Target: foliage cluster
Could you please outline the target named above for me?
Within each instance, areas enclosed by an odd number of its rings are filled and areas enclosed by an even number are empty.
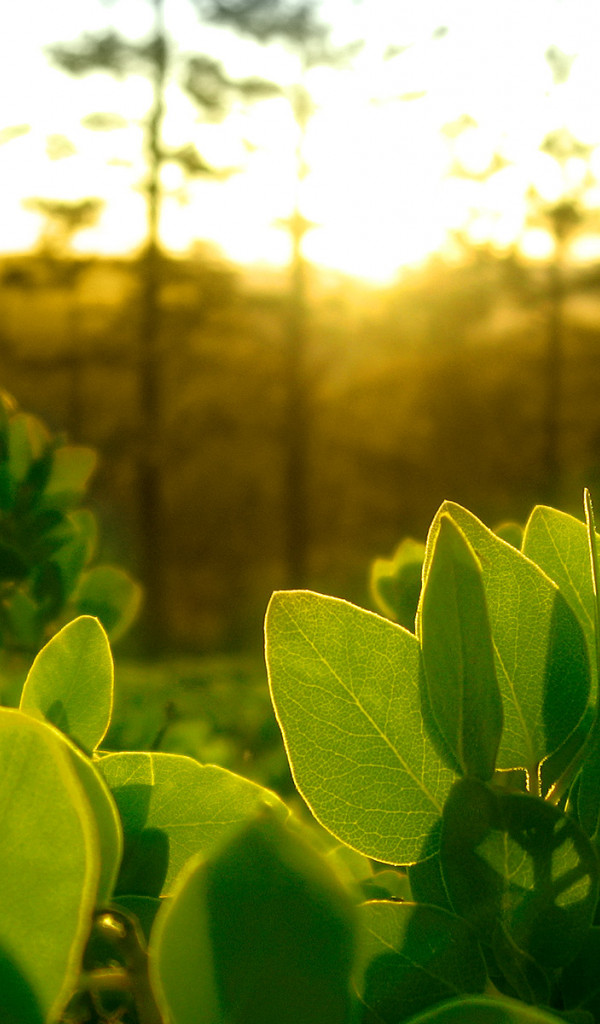
[[[113,705],[113,666],[107,636],[96,618],[83,615],[65,626],[37,655],[23,687],[19,709],[0,709],[0,797],[3,831],[0,907],[0,1013],[6,1022],[138,1022],[142,1024],[269,1024],[376,1024],[470,1022],[550,1024],[565,1019],[584,1024],[599,1020],[597,963],[600,929],[598,655],[597,541],[590,500],[586,501],[587,525],[549,507],[534,508],[521,539],[513,526],[494,534],[463,507],[445,502],[434,519],[424,550],[408,545],[374,568],[374,592],[384,593],[388,614],[407,616],[402,566],[424,558],[414,631],[345,602],[306,591],[276,592],[266,615],[266,654],[272,698],[297,787],[326,832],[296,819],[274,793],[221,767],[167,752],[108,752],[104,745]]]
[[[60,435],[52,436],[43,423],[34,416],[20,411],[9,396],[0,392],[0,640],[5,657],[18,656],[30,661],[43,643],[64,623],[78,614],[90,614],[99,618],[114,641],[132,625],[140,603],[140,588],[123,569],[108,565],[92,565],[97,541],[97,526],[94,513],[80,506],[97,458],[92,449],[68,444]]]

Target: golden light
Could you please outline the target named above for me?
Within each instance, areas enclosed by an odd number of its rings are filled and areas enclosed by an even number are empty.
[[[533,187],[543,202],[555,202],[567,191],[580,191],[588,206],[595,203],[590,177],[600,178],[599,74],[592,41],[600,27],[600,12],[584,0],[574,0],[570,13],[554,2],[549,19],[546,0],[532,0],[525,11],[517,0],[493,7],[466,0],[450,13],[431,2],[404,11],[384,0],[366,0],[351,14],[347,4],[327,0],[338,30],[350,37],[350,18],[367,43],[351,71],[314,70],[307,78],[317,105],[303,144],[310,172],[298,193],[302,214],[317,226],[305,237],[304,250],[309,260],[375,281],[389,281],[403,265],[418,263],[447,244],[448,232],[464,230],[473,243],[507,248],[517,241],[528,258],[547,259],[553,243],[545,231],[524,227],[528,214],[527,189]],[[36,81],[35,101],[20,87],[12,88],[5,118],[32,122],[32,133],[0,148],[3,185],[1,251],[30,248],[42,220],[20,206],[23,199],[36,195],[69,200],[97,194],[107,203],[96,226],[77,233],[73,243],[78,252],[126,253],[140,246],[145,234],[143,125],[151,100],[151,84],[139,74],[120,79],[98,72],[75,81],[42,63],[41,48],[51,40],[76,38],[80,31],[62,5],[53,17],[45,7],[35,25],[28,23],[28,0],[15,13],[16,50],[0,40],[1,75],[8,82]],[[165,191],[161,220],[162,239],[168,248],[183,253],[198,239],[213,239],[234,261],[287,264],[291,242],[278,223],[291,215],[296,197],[298,131],[286,95],[247,107],[238,102],[222,125],[202,124],[195,107],[173,80],[167,88],[164,145],[175,149],[191,144],[215,168],[232,172],[227,181],[190,180],[174,162],[165,165],[160,178]],[[256,75],[256,53],[243,40],[200,26],[190,6],[166,4],[171,28],[183,49],[216,48],[234,75]],[[125,2],[108,11],[88,0],[82,3],[81,29],[93,32],[118,17],[120,30],[140,39],[151,29],[151,4]],[[561,163],[540,149],[545,134],[563,125],[592,149],[590,158],[574,154]],[[276,76],[289,89],[299,62],[275,46],[262,49],[260,73]],[[578,54],[567,82],[555,87],[543,53],[551,43]],[[94,132],[84,121],[91,112],[111,110],[122,118],[122,128]],[[77,153],[53,161],[45,150],[50,133],[70,139]],[[408,48],[387,62],[381,58],[388,43],[407,40]],[[447,124],[469,114],[472,122],[453,136],[444,133]],[[434,27],[447,24],[447,37],[435,38]],[[452,164],[462,166],[464,179],[451,176]]]

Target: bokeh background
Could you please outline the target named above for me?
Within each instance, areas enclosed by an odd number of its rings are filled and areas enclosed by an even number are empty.
[[[443,498],[462,502],[492,527],[505,519],[523,521],[535,503],[551,503],[579,515],[583,485],[600,494],[600,87],[600,7],[592,0],[426,0],[408,5],[375,0],[21,0],[6,13],[0,46],[0,382],[28,412],[101,454],[90,501],[101,522],[104,553],[142,580],[146,596],[141,620],[123,644],[124,655],[211,658],[210,679],[227,694],[216,715],[226,716],[261,653],[263,613],[273,588],[305,586],[369,605],[368,566],[408,535],[420,539]],[[173,710],[163,701],[147,736],[120,733],[120,745],[143,745]],[[250,705],[251,728],[259,731],[263,706]],[[140,704],[146,691],[133,680],[128,695]],[[198,744],[209,743],[200,718]]]

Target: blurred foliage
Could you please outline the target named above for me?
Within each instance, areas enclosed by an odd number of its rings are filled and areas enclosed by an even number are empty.
[[[158,750],[190,756],[204,763],[215,763],[275,790],[287,799],[295,793],[280,733],[271,706],[264,663],[257,657],[224,655],[219,657],[177,657],[149,662],[117,658],[115,666],[115,704],[111,727],[104,743],[105,750]]]
[[[365,569],[374,558],[392,552],[400,536],[423,538],[434,510],[449,496],[491,522],[523,519],[532,505],[545,500],[544,435],[548,268],[481,250],[454,266],[439,262],[405,273],[397,284],[378,290],[336,277],[309,276],[310,338],[306,354],[311,440],[308,469],[309,587],[362,603],[369,601]],[[260,648],[262,616],[271,592],[285,583],[283,518],[285,279],[237,274],[205,250],[188,259],[160,261],[161,354],[164,421],[156,457],[165,497],[165,631],[173,648],[183,651],[236,651]],[[91,493],[102,522],[102,559],[128,565],[139,576],[138,522],[134,484],[140,434],[136,366],[141,298],[135,260],[53,260],[41,256],[6,259],[0,277],[0,378],[24,405],[78,442],[103,453]],[[559,419],[560,506],[577,511],[584,482],[595,488],[599,476],[600,309],[597,268],[566,269]]]
[[[81,507],[89,480],[96,463],[96,455],[91,448],[68,444],[62,435],[53,436],[36,416],[22,412],[6,393],[0,391],[0,642],[6,670],[22,677],[42,644],[70,619],[82,614],[97,615],[114,641],[127,631],[137,614],[141,597],[140,588],[124,570],[110,565],[92,565],[97,542],[97,523],[92,511]]]

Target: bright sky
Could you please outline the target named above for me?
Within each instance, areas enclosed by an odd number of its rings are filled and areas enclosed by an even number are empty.
[[[303,214],[317,225],[305,238],[306,255],[315,262],[376,281],[388,280],[403,265],[417,263],[446,244],[450,228],[466,229],[472,240],[508,247],[517,239],[528,255],[546,256],[551,239],[538,225],[523,231],[527,188],[533,184],[546,202],[576,192],[591,208],[600,207],[600,190],[588,173],[600,177],[600,66],[596,52],[600,29],[600,4],[595,0],[425,0],[406,5],[383,0],[323,0],[339,43],[364,36],[366,45],[351,71],[314,70],[307,80],[317,106],[306,136],[305,153],[310,169],[299,196]],[[146,0],[52,0],[18,0],[0,40],[0,130],[28,124],[31,130],[0,145],[0,252],[21,251],[36,243],[41,218],[21,205],[30,196],[69,200],[98,195],[107,201],[99,225],[76,236],[78,250],[127,253],[143,242],[146,206],[138,185],[144,174],[142,122],[151,98],[148,82],[134,75],[120,81],[102,73],[74,79],[47,65],[42,46],[111,27],[140,39],[152,29],[152,5]],[[196,240],[215,240],[232,259],[242,262],[286,263],[290,237],[276,222],[290,215],[294,203],[296,127],[286,99],[264,101],[249,109],[238,106],[223,125],[201,124],[196,107],[172,83],[169,88],[164,142],[173,149],[193,142],[210,163],[244,168],[225,183],[187,180],[174,164],[165,168],[162,237],[167,247],[183,252]],[[191,0],[165,0],[166,22],[180,53],[208,52],[224,61],[232,75],[262,75],[290,85],[297,72],[296,61],[276,47],[266,49],[199,24]],[[538,148],[547,133],[565,127],[590,149],[590,162],[572,159],[561,166]],[[567,83],[556,85],[544,54],[551,45],[574,59]],[[96,111],[119,113],[128,122],[118,130],[99,132],[84,126],[81,119]],[[467,115],[475,124],[453,138],[441,129]],[[578,243],[581,257],[598,257],[597,242],[589,238]],[[483,179],[475,181],[449,174],[454,161]],[[408,47],[391,61],[381,59],[389,45]],[[495,153],[502,157],[503,167],[483,178]],[[73,148],[59,155],[58,136],[69,138]],[[441,25],[449,30],[442,38],[434,38]]]

